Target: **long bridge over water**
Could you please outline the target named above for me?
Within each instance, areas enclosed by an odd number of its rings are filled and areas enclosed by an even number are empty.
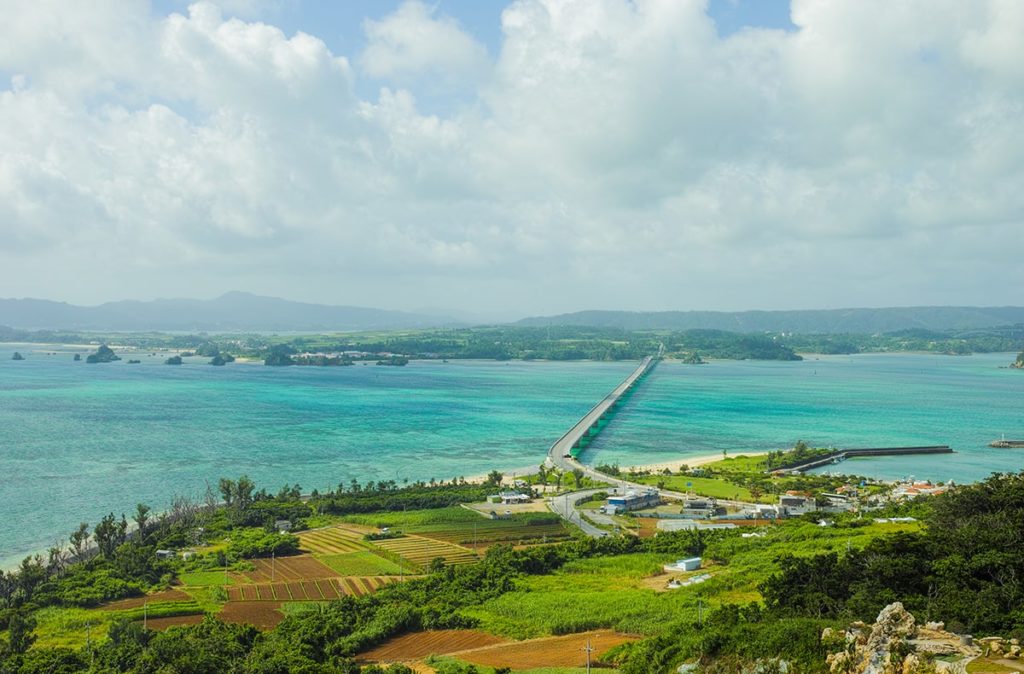
[[[548,451],[548,462],[564,471],[581,470],[590,477],[601,480],[608,480],[609,476],[602,474],[578,461],[579,454],[589,440],[596,436],[615,413],[620,405],[632,392],[637,384],[654,368],[661,358],[662,348],[657,356],[646,356],[634,371],[554,443]]]

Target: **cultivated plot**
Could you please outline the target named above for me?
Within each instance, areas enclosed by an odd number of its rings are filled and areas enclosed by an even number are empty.
[[[443,655],[455,652],[507,643],[504,639],[487,633],[475,630],[435,630],[407,634],[391,639],[360,655],[358,659],[362,661],[388,663],[409,661],[432,655]]]
[[[300,580],[233,586],[227,588],[228,602],[277,601],[316,601],[335,600],[347,595],[362,596],[398,579],[390,576],[375,576],[373,577],[353,577]]]
[[[442,541],[430,539],[416,535],[406,535],[398,538],[376,541],[374,545],[398,555],[421,567],[426,568],[435,558],[442,558],[447,565],[469,564],[478,561],[477,555],[472,551],[463,547]]]
[[[315,554],[334,555],[369,549],[369,545],[362,539],[366,531],[356,525],[339,525],[336,526],[299,533],[300,548]]]

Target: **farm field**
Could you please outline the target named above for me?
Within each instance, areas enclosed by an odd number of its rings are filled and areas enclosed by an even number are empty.
[[[258,583],[289,580],[331,578],[340,575],[310,555],[298,555],[271,559],[262,558],[250,560],[255,569],[243,573],[251,582]]]
[[[330,527],[298,533],[300,548],[309,552],[322,555],[334,555],[366,550],[371,546],[363,540],[363,534],[373,530],[366,527],[350,527],[343,525],[339,525]]]
[[[389,640],[358,656],[359,661],[386,663],[411,661],[431,655],[440,655],[499,644],[507,643],[505,639],[475,630],[436,630],[432,631],[410,633]]]
[[[280,612],[281,602],[261,601],[250,602],[244,601],[227,603],[217,616],[221,620],[232,623],[250,624],[262,630],[269,630],[274,628],[284,619],[284,613]]]
[[[635,636],[620,634],[612,631],[602,630],[527,641],[502,644],[464,651],[454,654],[459,660],[473,664],[494,667],[509,667],[515,670],[545,667],[584,667],[587,659],[585,649],[588,643],[593,650],[591,657],[594,661],[603,653],[620,644],[640,639]]]
[[[561,541],[570,538],[571,534],[560,521],[551,520],[516,518],[505,520],[492,520],[480,518],[477,522],[448,525],[443,524],[425,525],[412,528],[410,532],[425,537],[469,547],[486,547],[498,543],[509,543],[518,545]]]
[[[204,614],[195,614],[189,615],[147,619],[146,623],[147,629],[158,631],[162,631],[174,626],[189,625],[201,623],[205,616]]]
[[[367,550],[368,551],[355,552],[338,555],[321,556],[318,560],[332,569],[337,575],[348,576],[399,575],[403,569],[398,563]]]
[[[372,592],[385,585],[399,579],[389,576],[373,576],[369,577],[339,577],[250,584],[227,587],[228,602],[280,601],[314,601],[335,600],[346,595],[360,596]]]
[[[473,551],[460,546],[411,534],[398,538],[376,541],[375,545],[383,549],[396,554],[422,568],[426,568],[435,558],[443,558],[446,564],[451,565],[467,564],[475,562],[479,559]]]

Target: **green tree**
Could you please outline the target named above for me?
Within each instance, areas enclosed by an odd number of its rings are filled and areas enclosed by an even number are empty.
[[[575,488],[579,488],[581,485],[585,474],[583,470],[579,468],[574,468],[571,473],[574,481]]]
[[[33,632],[36,626],[36,620],[25,610],[19,610],[13,612],[7,620],[7,640],[6,651],[11,654],[20,655],[26,653],[34,642],[36,638]]]
[[[150,507],[142,503],[137,503],[135,515],[133,516],[133,520],[137,526],[139,542],[144,544],[147,534],[147,528],[149,517]]]
[[[75,559],[79,561],[82,559],[88,542],[89,534],[89,524],[83,521],[76,530],[70,535],[69,539]]]
[[[219,478],[218,487],[226,506],[232,506],[236,492],[235,484],[233,480],[226,478]]]

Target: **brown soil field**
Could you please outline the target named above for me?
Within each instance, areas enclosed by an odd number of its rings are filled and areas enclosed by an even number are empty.
[[[262,630],[269,630],[274,628],[283,620],[284,614],[278,610],[282,602],[260,601],[253,602],[228,602],[217,616],[225,622],[250,624]]]
[[[650,538],[656,535],[658,531],[656,526],[658,521],[656,518],[636,518],[636,520],[639,524],[638,536],[641,538]]]
[[[480,665],[494,667],[510,667],[514,669],[527,669],[545,667],[583,667],[586,663],[586,654],[583,650],[589,641],[593,649],[592,660],[615,646],[631,641],[637,641],[639,637],[620,634],[612,631],[603,630],[597,631],[511,643],[458,652],[456,656],[459,660]]]
[[[387,641],[358,656],[359,661],[390,663],[413,660],[432,655],[442,655],[459,651],[506,643],[503,639],[483,632],[472,630],[438,630],[407,634]]]
[[[325,600],[332,600],[340,598],[342,596],[337,587],[334,583],[320,581],[317,585],[321,592]]]
[[[193,625],[201,622],[206,615],[200,614],[193,615],[177,616],[171,617],[151,618],[146,621],[147,629],[159,631],[162,631],[170,627],[184,625]],[[140,619],[137,623],[142,624]]]
[[[273,559],[257,559],[251,560],[256,569],[243,573],[252,582],[261,583],[265,582],[328,578],[335,577],[337,573],[310,555],[300,555]]]
[[[151,604],[154,603],[176,601],[191,601],[192,597],[180,590],[174,589],[170,589],[156,593],[139,597],[134,597],[113,602],[104,605],[100,607],[103,610],[123,610],[141,607],[147,603]]]
[[[365,595],[399,578],[389,576],[376,576],[372,577],[340,577],[302,581],[290,581],[229,586],[227,592],[229,602],[273,601],[317,601],[337,599],[344,595]]]

